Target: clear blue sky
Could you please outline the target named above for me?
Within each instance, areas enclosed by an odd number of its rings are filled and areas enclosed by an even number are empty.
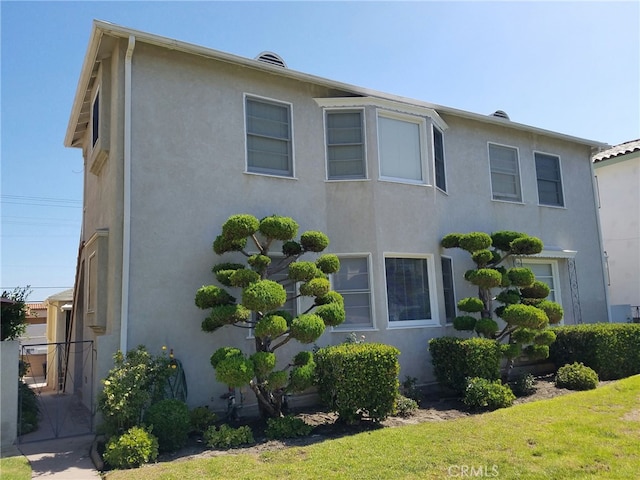
[[[23,2],[1,1],[1,165],[2,211],[1,288],[30,285],[35,288],[28,300],[36,302],[73,285],[80,230],[83,170],[81,150],[64,148],[63,141],[93,18],[251,58],[266,50],[277,52],[292,69],[356,85],[483,114],[503,109],[514,121],[575,136],[615,144],[640,137],[640,2],[337,2]]]

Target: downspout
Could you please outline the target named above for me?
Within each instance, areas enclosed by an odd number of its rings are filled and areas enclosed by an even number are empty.
[[[128,330],[129,290],[130,258],[131,218],[131,89],[132,57],[135,46],[135,36],[130,35],[125,58],[124,111],[124,129],[123,192],[123,230],[121,310],[120,350],[125,354],[127,350]]]

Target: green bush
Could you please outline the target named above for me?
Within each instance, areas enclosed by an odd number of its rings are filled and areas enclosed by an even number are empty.
[[[479,377],[494,381],[500,377],[500,364],[502,356],[502,349],[499,343],[493,340],[482,338],[465,339],[453,337],[440,337],[429,340],[429,350],[431,354],[435,377],[442,386],[453,390],[460,395],[466,390],[466,377]]]
[[[557,388],[566,388],[572,390],[587,390],[594,389],[597,387],[599,380],[597,373],[592,369],[581,363],[575,362],[572,364],[568,364],[561,367],[557,372],[555,382]]]
[[[536,390],[535,383],[536,385],[536,381],[534,377],[531,373],[525,373],[516,377],[511,384],[511,388],[514,394],[518,397],[528,396],[533,394]]]
[[[337,412],[341,420],[354,423],[364,416],[376,421],[381,421],[392,413],[398,388],[399,363],[398,362],[399,350],[392,346],[372,343],[346,343],[321,349],[315,355],[318,391],[321,401],[332,410]]]
[[[251,429],[247,426],[242,426],[237,428],[233,428],[226,424],[222,424],[219,428],[212,426],[207,429],[204,434],[204,439],[207,446],[219,448],[229,448],[236,447],[243,444],[250,444],[255,442]]]
[[[401,394],[398,394],[394,410],[394,415],[404,417],[408,417],[414,414],[414,413],[418,408],[418,403],[413,399],[405,396]]]
[[[550,359],[556,367],[575,362],[581,362],[593,369],[602,380],[611,380],[628,377],[640,373],[640,324],[619,324],[600,323],[558,327],[552,328],[556,335],[556,340],[550,347]]]
[[[19,379],[19,412],[18,435],[22,435],[34,431],[38,428],[38,417],[39,411],[38,402],[36,394],[26,383]]]
[[[210,426],[214,425],[217,419],[217,415],[213,412],[209,410],[209,408],[205,406],[196,407],[190,411],[190,421],[191,431],[203,434]]]
[[[493,410],[512,406],[515,396],[508,385],[503,385],[499,380],[491,381],[484,378],[475,377],[468,379],[463,399],[464,404],[473,409],[480,409]]]
[[[187,406],[184,402],[173,399],[165,399],[152,405],[145,414],[145,423],[151,430],[158,440],[159,450],[163,452],[175,451],[185,445],[187,440],[191,424],[191,420],[189,410]]]
[[[278,418],[271,418],[267,420],[267,427],[265,433],[268,439],[277,439],[292,438],[302,436],[306,436],[310,434],[313,428],[312,426],[305,423],[302,419],[291,416],[286,416]]]
[[[148,462],[155,461],[158,455],[158,442],[156,437],[147,431],[140,427],[132,427],[122,435],[113,437],[107,442],[103,456],[106,463],[113,468],[121,469],[136,468]]]

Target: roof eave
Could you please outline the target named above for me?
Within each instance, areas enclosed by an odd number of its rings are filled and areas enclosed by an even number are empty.
[[[73,138],[78,122],[84,98],[96,58],[102,36],[106,34],[116,37],[127,38],[132,34],[139,41],[170,49],[198,55],[263,71],[273,74],[348,92],[359,95],[382,98],[413,105],[418,105],[433,109],[442,113],[500,126],[552,137],[600,149],[611,147],[605,143],[572,136],[523,124],[500,118],[466,111],[399,96],[324,78],[255,60],[246,58],[209,48],[136,30],[99,20],[94,20],[88,49],[85,56],[65,138],[65,146],[70,147],[74,146]]]

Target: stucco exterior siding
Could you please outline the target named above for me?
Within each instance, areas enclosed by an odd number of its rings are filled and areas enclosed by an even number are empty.
[[[208,358],[220,346],[235,344],[250,354],[255,348],[247,330],[224,327],[213,334],[201,332],[201,321],[208,315],[193,304],[198,287],[216,282],[210,268],[216,263],[233,260],[233,256],[216,257],[211,246],[224,221],[234,213],[250,213],[259,218],[274,214],[292,216],[300,225],[300,231],[321,230],[330,237],[329,252],[341,255],[359,254],[368,257],[372,325],[356,332],[368,341],[390,344],[400,348],[401,378],[409,374],[422,383],[433,382],[427,340],[455,332],[446,324],[440,256],[453,258],[456,301],[477,293],[461,277],[473,264],[465,252],[440,248],[441,237],[451,232],[518,230],[540,237],[549,249],[575,251],[576,287],[571,287],[567,258],[557,258],[561,298],[567,323],[607,321],[603,264],[587,143],[516,127],[508,121],[483,120],[374,96],[365,98],[358,90],[275,73],[258,65],[251,68],[230,60],[136,41],[131,63],[131,232],[126,340],[129,350],[142,343],[155,354],[166,344],[183,363],[187,377],[190,406],[210,404],[216,409],[225,407],[219,397],[227,387],[217,382]],[[97,339],[96,387],[112,366],[112,356],[120,345],[123,263],[125,60],[126,39],[120,39],[111,55],[104,54],[102,74],[110,76],[102,88],[108,100],[109,156],[98,175],[85,172],[85,242],[99,230],[107,230],[108,265],[101,294],[106,296],[106,324],[103,332],[90,328],[82,314],[77,319],[85,337]],[[269,99],[290,107],[294,175],[290,178],[246,173],[245,96]],[[350,97],[363,113],[367,178],[353,181],[327,181],[324,111],[317,100]],[[378,110],[422,111],[425,185],[392,182],[380,176]],[[418,327],[388,322],[385,259],[389,255],[422,256],[428,263],[432,324]],[[522,199],[519,203],[492,200],[488,141],[518,149]],[[565,207],[538,206],[534,154],[538,151],[560,156]],[[431,122],[443,126],[447,193],[435,187]],[[342,343],[351,330],[344,327],[329,330],[316,342],[320,346]],[[283,361],[302,347],[292,341],[282,354]],[[77,280],[81,296],[88,292],[86,267],[84,277]],[[581,301],[581,318],[574,314],[575,291]],[[84,156],[92,157],[87,135]],[[75,302],[85,312],[87,298]],[[81,261],[87,263],[89,252],[84,252]]]

